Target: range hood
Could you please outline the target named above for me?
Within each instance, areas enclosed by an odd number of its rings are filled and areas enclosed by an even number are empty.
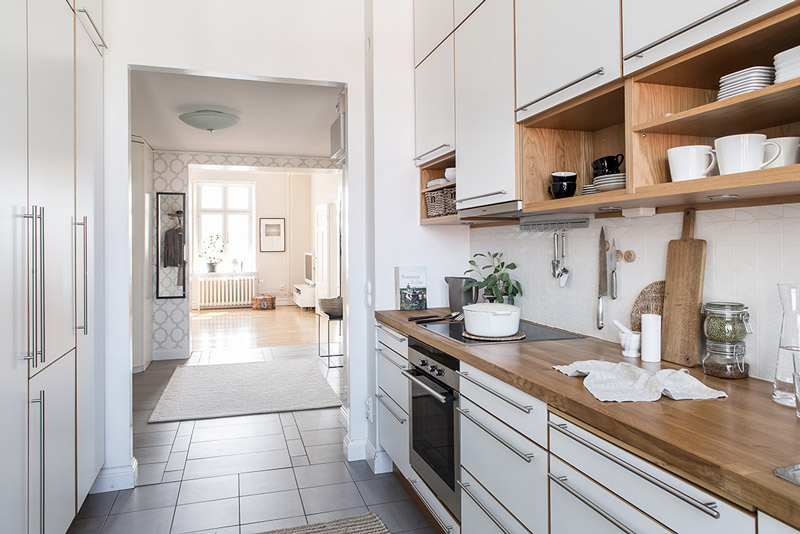
[[[460,219],[471,218],[494,218],[498,217],[517,218],[522,217],[522,202],[518,200],[510,201],[458,210],[458,215]]]

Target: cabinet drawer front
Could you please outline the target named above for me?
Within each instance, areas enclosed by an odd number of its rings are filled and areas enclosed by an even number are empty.
[[[412,469],[409,481],[417,494],[442,528],[446,534],[460,534],[460,527],[458,523],[417,473]]]
[[[547,532],[547,452],[484,410],[462,394],[460,401],[460,410],[465,413],[460,414],[461,444],[461,464],[475,477],[480,480],[483,486],[524,525],[533,532]]]
[[[408,358],[408,341],[407,337],[379,323],[376,326],[377,338],[378,342],[393,350],[395,352],[402,357],[406,359]]]
[[[392,399],[379,389],[377,394],[381,396],[376,400],[378,419],[378,438],[380,444],[401,472],[407,476],[411,473],[409,458],[409,428],[408,417]]]
[[[757,516],[758,524],[758,534],[800,534],[800,531],[799,531],[780,521],[770,516],[759,511]]]
[[[378,386],[395,401],[404,412],[408,415],[409,407],[409,380],[400,373],[401,369],[407,368],[407,362],[392,351],[382,347],[376,349],[377,357],[378,379]]]
[[[679,478],[616,446],[574,424],[550,413],[550,452],[557,456],[668,527],[678,532],[712,534],[751,533],[755,531],[755,521],[753,517],[713,495],[700,490]]]
[[[512,386],[462,362],[460,366],[459,379],[460,392],[489,412],[542,447],[547,448],[547,407],[545,403]]]
[[[588,532],[595,534],[618,534],[626,528],[631,532],[638,534],[669,534],[669,530],[646,516],[638,510],[596,484],[563,462],[551,455],[550,460],[550,521],[552,534],[584,534]],[[622,525],[617,526],[615,521]]]
[[[463,534],[529,534],[527,530],[473,477],[462,468],[459,485],[461,489],[461,521]]]

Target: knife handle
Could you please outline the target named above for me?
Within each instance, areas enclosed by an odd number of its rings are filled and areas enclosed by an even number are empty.
[[[603,297],[598,297],[597,314],[597,329],[601,331],[604,327],[603,310]]]
[[[611,274],[611,296],[612,300],[618,299],[617,298],[617,273],[615,269]]]

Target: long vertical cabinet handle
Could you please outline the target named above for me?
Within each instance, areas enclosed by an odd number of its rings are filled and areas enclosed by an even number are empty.
[[[40,389],[39,397],[29,402],[39,404],[40,426],[40,499],[39,505],[40,525],[40,533],[45,534],[45,472],[45,395],[45,391]]]
[[[27,250],[26,254],[28,261],[26,270],[26,274],[28,290],[28,311],[30,327],[27,334],[28,351],[23,359],[31,361],[31,368],[35,369],[38,367],[37,344],[37,292],[36,288],[37,284],[36,249],[37,251],[36,238],[36,230],[38,206],[32,206],[32,210],[30,214],[25,214],[24,219],[31,221],[29,238],[26,241]]]
[[[39,349],[41,363],[46,363],[45,328],[46,307],[45,288],[46,279],[45,274],[45,218],[44,207],[39,207],[39,228],[40,232],[39,239],[39,281],[40,285],[39,294],[39,298],[41,303],[40,310],[41,315],[39,329],[41,335]]]
[[[83,234],[83,325],[75,327],[78,330],[83,330],[83,335],[88,335],[88,227],[87,216],[83,216],[82,222],[76,222],[75,226],[82,226]]]

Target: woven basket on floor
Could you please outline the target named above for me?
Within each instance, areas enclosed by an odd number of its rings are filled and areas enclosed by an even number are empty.
[[[438,190],[424,193],[427,207],[427,214],[429,218],[457,214],[455,198],[456,192],[454,187],[448,187]]]

